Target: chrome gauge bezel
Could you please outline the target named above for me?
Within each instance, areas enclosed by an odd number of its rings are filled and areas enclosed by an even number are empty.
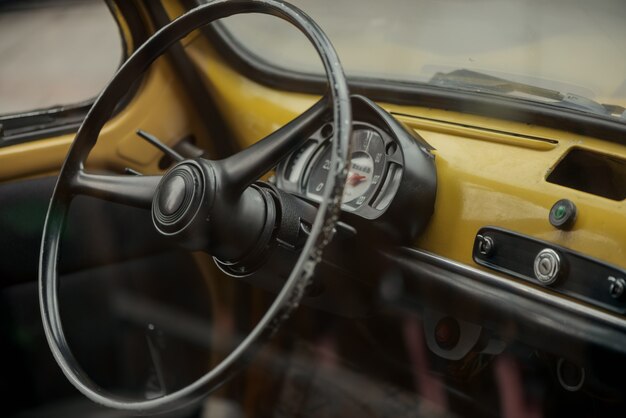
[[[399,187],[401,178],[397,173],[402,171],[404,163],[401,149],[390,135],[370,124],[362,122],[354,122],[353,127],[352,142],[353,150],[352,161],[366,153],[372,160],[372,171],[368,187],[363,193],[343,203],[341,207],[343,211],[354,213],[368,219],[376,219],[388,207]],[[324,161],[332,136],[332,129],[325,125],[312,135],[306,143],[286,160],[277,173],[279,187],[308,200],[318,202],[323,192],[323,182],[315,186],[311,183],[318,177],[324,175]],[[294,180],[294,169],[298,175]],[[370,147],[376,148],[370,154]]]
[[[368,150],[374,161],[374,168],[371,179],[372,183],[360,197],[365,196],[360,203],[357,198],[344,202],[341,206],[343,220],[363,232],[374,232],[381,237],[389,237],[396,242],[410,242],[424,229],[433,212],[436,193],[436,173],[433,149],[423,138],[414,131],[401,123],[390,114],[370,100],[362,96],[352,96],[353,110],[352,158],[358,157],[359,153],[363,151],[363,144],[359,143],[362,132],[369,132],[370,138],[379,138],[381,142],[376,152]],[[306,141],[277,167],[275,178],[277,187],[312,203],[317,203],[319,198],[307,188],[323,163],[325,150],[333,139],[333,132],[329,124],[322,124]],[[380,161],[376,163],[377,153],[381,154]],[[380,176],[377,182],[373,180],[374,175]]]

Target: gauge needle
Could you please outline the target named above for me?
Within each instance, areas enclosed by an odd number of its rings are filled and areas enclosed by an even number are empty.
[[[352,186],[355,186],[362,182],[362,181],[366,179],[366,176],[355,173],[353,173],[348,177],[347,182],[348,184]]]

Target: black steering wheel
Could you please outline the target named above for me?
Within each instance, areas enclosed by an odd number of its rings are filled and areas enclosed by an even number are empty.
[[[348,88],[339,59],[329,40],[316,23],[298,8],[278,0],[215,0],[190,11],[159,30],[128,59],[96,100],[79,129],[62,168],[48,209],[42,240],[40,259],[39,298],[45,334],[55,359],[70,382],[89,399],[106,406],[141,413],[155,413],[167,411],[201,398],[217,388],[236,371],[256,346],[269,337],[299,304],[324,248],[331,238],[338,217],[347,168],[352,119]],[[274,302],[251,332],[224,360],[198,380],[181,389],[154,399],[128,399],[107,392],[88,377],[74,357],[65,337],[59,310],[57,261],[59,257],[59,241],[70,203],[74,196],[87,195],[151,210],[152,221],[159,232],[187,248],[206,251],[218,259],[233,262],[258,248],[259,231],[267,230],[275,218],[272,204],[267,192],[252,183],[302,143],[323,121],[331,119],[334,126],[331,159],[324,195],[298,259]],[[226,159],[214,161],[198,158],[181,161],[161,176],[106,175],[86,172],[84,163],[97,140],[102,127],[111,116],[116,105],[139,77],[167,48],[194,30],[215,20],[241,13],[260,13],[276,16],[294,25],[310,40],[322,60],[328,80],[328,93],[312,107],[285,126],[252,146]]]

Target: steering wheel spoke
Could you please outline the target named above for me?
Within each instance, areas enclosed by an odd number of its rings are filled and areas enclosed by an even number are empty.
[[[320,126],[325,118],[330,118],[330,111],[331,107],[329,97],[326,95],[307,110],[284,126],[251,146],[223,160],[217,162],[225,172],[225,179],[233,192],[240,192],[278,164],[283,158],[297,148]]]
[[[71,192],[76,195],[82,195],[94,197],[125,205],[147,209],[151,208],[153,198],[162,176],[116,175],[111,175],[95,174],[80,170],[74,178],[70,186]]]

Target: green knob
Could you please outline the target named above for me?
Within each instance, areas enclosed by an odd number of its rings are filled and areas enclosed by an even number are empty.
[[[566,214],[567,213],[567,209],[562,205],[561,205],[557,207],[554,213],[554,217],[559,220],[563,218]]]
[[[549,220],[552,225],[557,228],[563,230],[567,230],[571,228],[574,223],[576,218],[577,210],[575,204],[571,201],[567,199],[561,199],[554,204],[551,209],[549,215]]]

